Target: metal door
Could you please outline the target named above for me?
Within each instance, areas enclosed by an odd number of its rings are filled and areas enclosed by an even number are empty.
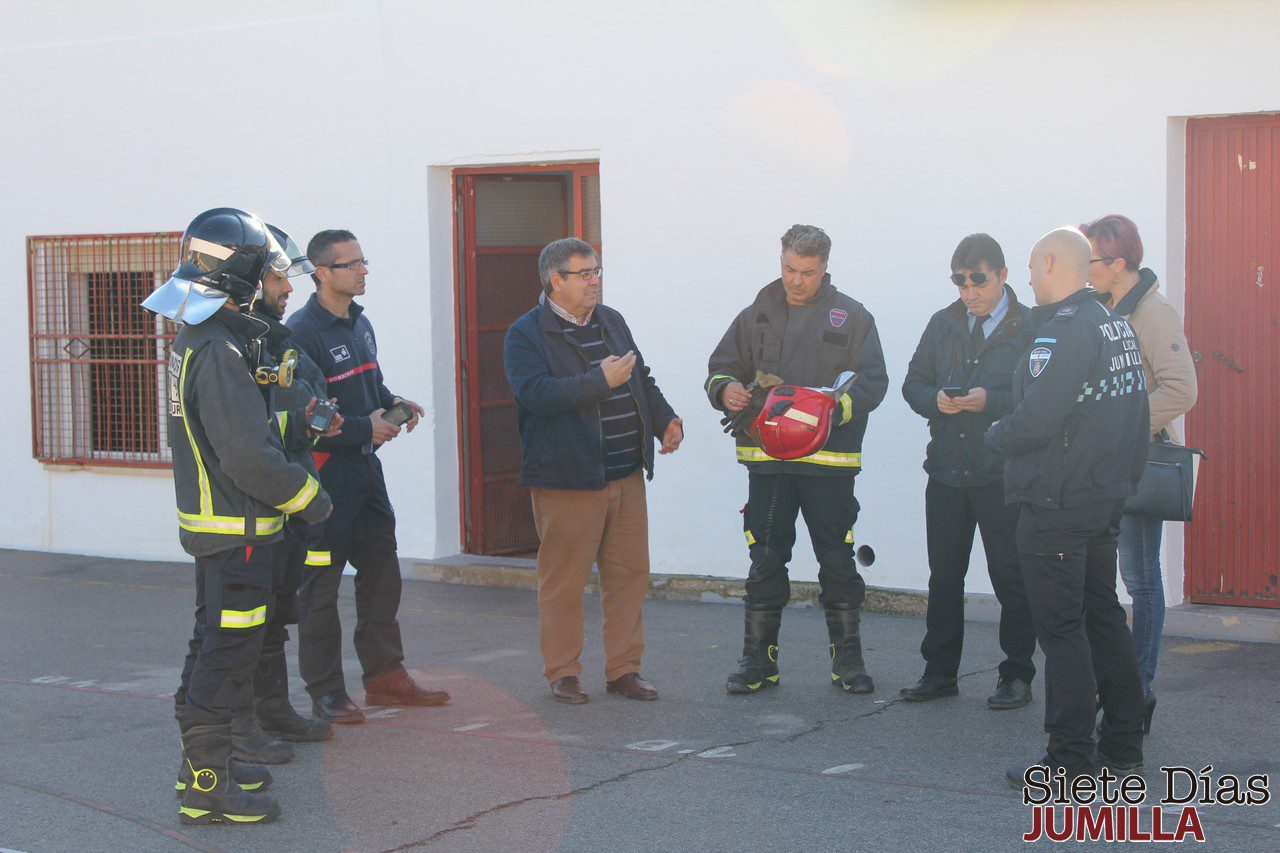
[[[1280,327],[1280,162],[1280,114],[1190,119],[1187,130],[1187,330],[1199,379],[1199,400],[1188,416],[1188,444],[1202,448],[1210,459],[1199,467],[1195,519],[1188,529],[1185,544],[1187,594],[1195,602],[1280,607],[1280,529]]]
[[[506,555],[534,552],[538,544],[528,491],[516,484],[522,456],[516,426],[516,407],[502,364],[503,339],[510,324],[537,303],[541,288],[536,261],[544,244],[566,236],[580,236],[600,251],[599,179],[598,163],[489,168],[455,170],[458,374],[462,525],[464,550],[471,554]]]

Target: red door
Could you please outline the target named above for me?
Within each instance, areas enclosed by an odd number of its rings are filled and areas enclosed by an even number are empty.
[[[598,163],[484,169],[455,170],[455,222],[457,234],[457,326],[462,525],[464,550],[470,554],[507,555],[534,552],[538,546],[528,491],[516,485],[522,455],[517,432],[516,407],[501,360],[505,333],[513,321],[537,304],[541,286],[536,262],[543,245],[566,236],[579,236],[600,250],[599,178]]]
[[[1280,114],[1190,119],[1187,131],[1187,331],[1198,373],[1200,399],[1188,416],[1188,444],[1202,448],[1210,458],[1199,467],[1195,520],[1188,528],[1185,544],[1187,594],[1194,602],[1280,607],[1280,420],[1280,153]]]

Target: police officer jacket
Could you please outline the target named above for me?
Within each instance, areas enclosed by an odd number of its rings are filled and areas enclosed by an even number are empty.
[[[383,376],[377,360],[377,344],[371,323],[363,315],[363,307],[352,302],[347,317],[339,317],[326,310],[314,293],[305,305],[289,317],[288,326],[296,343],[320,368],[326,382],[329,396],[335,398],[343,417],[343,425],[339,436],[320,438],[314,450],[324,453],[373,453],[371,411],[392,407],[398,399],[383,385]]]
[[[1005,457],[1006,502],[1061,508],[1124,498],[1134,493],[1146,460],[1149,416],[1145,379],[1137,339],[1127,321],[1103,305],[1094,289],[1085,287],[1063,300],[1031,309],[1035,333],[1030,349],[1019,362],[1013,383],[1015,410],[992,426],[987,435],[987,448]]]
[[[270,387],[256,384],[249,361],[253,341],[266,330],[261,322],[224,307],[200,325],[184,325],[172,345],[168,370],[170,435],[181,545],[192,556],[203,556],[241,546],[272,542],[280,538],[285,514],[295,514],[307,521],[321,521],[329,511],[330,501],[315,477],[284,457],[282,441],[274,419],[274,394]]]
[[[1012,380],[1015,366],[1029,347],[1029,308],[1019,302],[1011,287],[1004,285],[1009,302],[1006,315],[976,353],[969,327],[969,314],[963,300],[957,300],[932,316],[912,357],[902,389],[905,400],[916,413],[928,419],[930,436],[923,468],[939,484],[957,488],[989,486],[1002,481],[1004,459],[987,451],[984,435],[991,424],[1013,410]],[[963,411],[952,415],[941,414],[936,399],[942,387],[959,386],[966,392],[979,386],[987,392],[986,407],[980,412]]]
[[[736,438],[737,460],[750,470],[804,474],[854,474],[861,468],[861,449],[869,413],[881,403],[889,385],[874,319],[860,302],[837,291],[827,274],[813,300],[798,309],[790,307],[780,278],[761,288],[754,302],[739,313],[710,357],[705,389],[713,407],[726,412],[720,397],[725,386],[734,381],[750,384],[758,370],[780,376],[786,384],[829,388],[843,371],[856,371],[855,384],[839,405],[829,439],[820,451],[797,460],[783,461],[770,458],[750,436]]]

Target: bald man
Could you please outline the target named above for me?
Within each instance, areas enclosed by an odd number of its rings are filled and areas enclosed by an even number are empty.
[[[1107,308],[1084,282],[1090,256],[1090,244],[1077,228],[1060,228],[1039,239],[1028,264],[1037,307],[1030,314],[1035,332],[1030,349],[1017,365],[1013,383],[1014,410],[988,429],[987,448],[1003,456],[1006,502],[1020,505],[1015,541],[1038,640],[1047,657],[1045,671],[1047,752],[1040,764],[1008,770],[1007,778],[1015,788],[1061,769],[1069,778],[1094,773],[1098,762],[1120,776],[1141,771],[1144,708],[1135,653],[1124,610],[1116,599],[1117,535],[1125,498],[1134,493],[1145,464],[1149,418],[1145,380],[1137,340],[1127,321]],[[1104,709],[1095,760],[1093,740],[1097,695]]]

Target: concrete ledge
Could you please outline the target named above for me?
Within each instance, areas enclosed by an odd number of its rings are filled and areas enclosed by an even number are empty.
[[[1167,608],[1165,624],[1165,635],[1198,639],[1266,643],[1280,643],[1280,610],[1275,609],[1187,604]],[[430,581],[509,588],[535,589],[534,560],[515,558],[492,558],[459,555],[454,557],[425,561],[402,561],[403,576]],[[739,579],[688,575],[652,574],[647,597],[660,599],[733,604],[741,603],[743,581]],[[926,613],[927,596],[924,592],[887,588],[867,587],[864,609],[870,612],[920,616]],[[998,622],[1000,610],[998,602],[991,594],[970,594],[965,598],[965,618],[970,621]],[[793,607],[816,607],[820,587],[816,582],[791,581]],[[592,572],[587,588],[598,593],[598,574]]]
[[[414,561],[406,567],[406,576],[424,580],[472,585],[531,589],[537,587],[531,559],[496,560],[462,556],[432,561]],[[741,603],[743,583],[741,579],[686,575],[651,574],[647,597],[663,599],[736,604]],[[913,615],[924,615],[927,599],[925,594],[913,591],[868,587],[864,609],[871,612]],[[816,582],[791,581],[792,606],[808,607],[817,605],[819,586]],[[587,584],[591,591],[598,592],[598,575],[593,571]]]

